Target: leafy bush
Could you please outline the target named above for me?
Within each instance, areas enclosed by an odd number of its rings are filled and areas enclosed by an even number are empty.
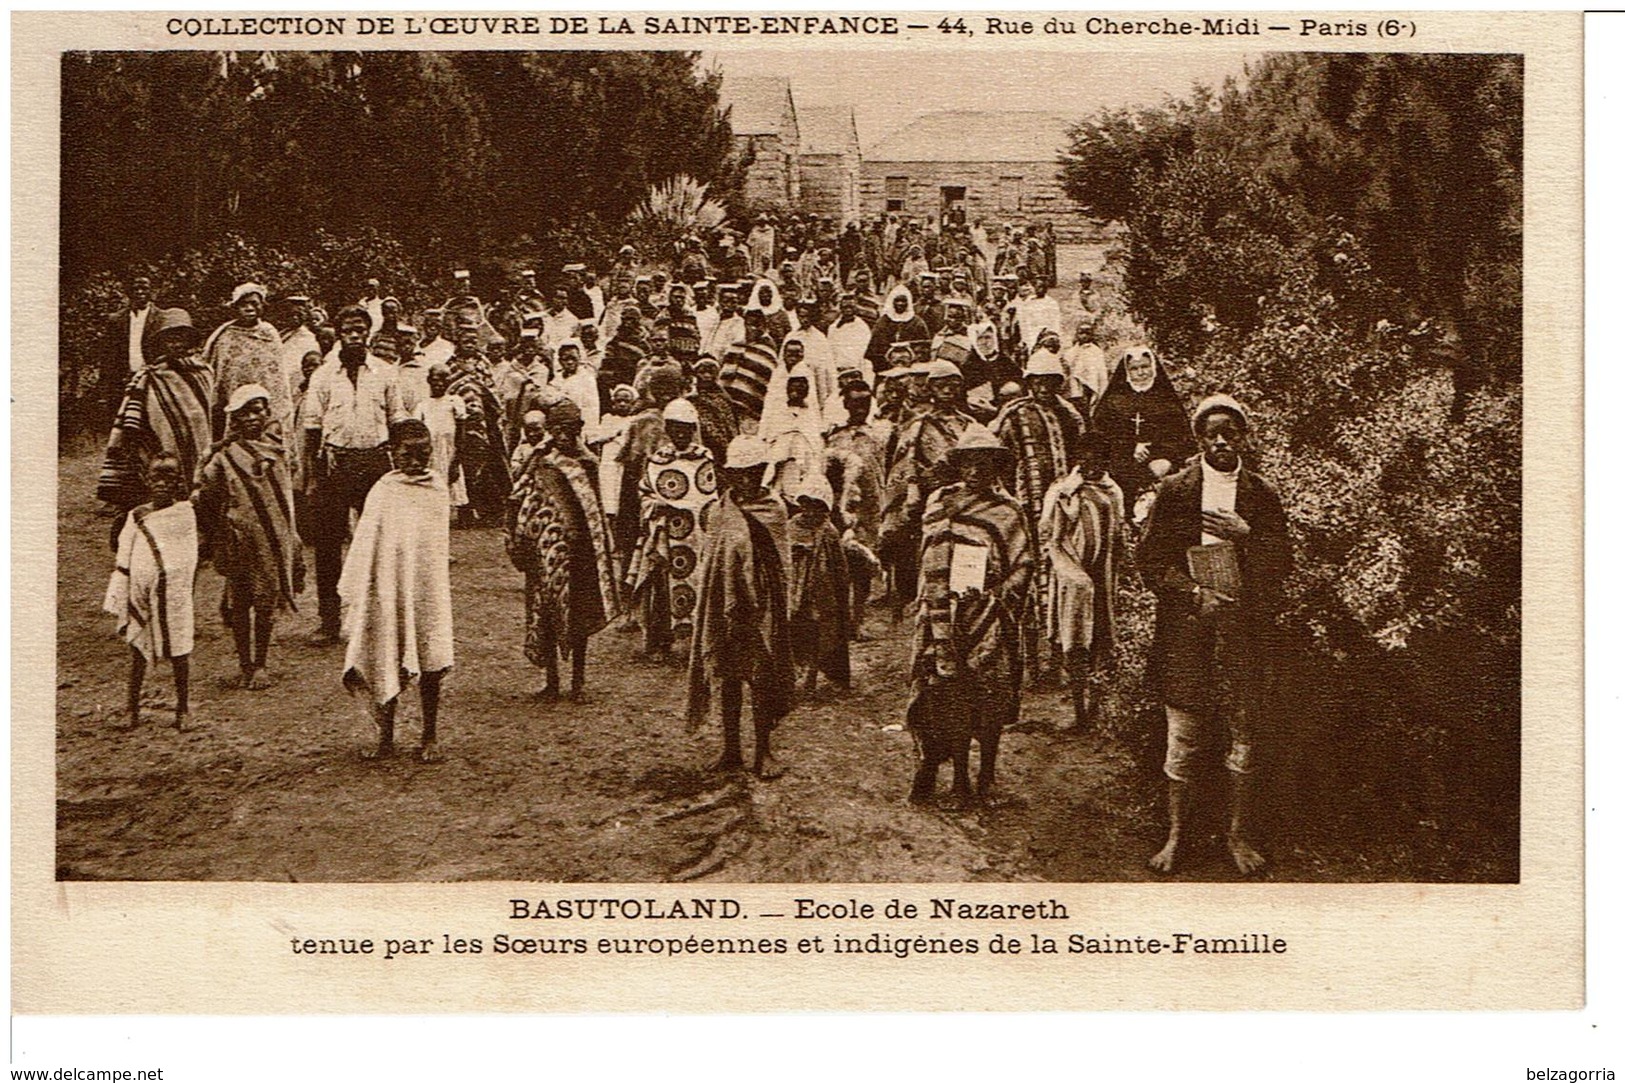
[[[1283,660],[1276,724],[1295,815],[1332,814],[1403,840],[1416,858],[1412,873],[1443,878],[1515,878],[1517,863],[1521,513],[1521,113],[1506,104],[1521,96],[1521,70],[1515,57],[1272,57],[1251,72],[1251,85],[1132,116],[1108,112],[1078,125],[1064,171],[1077,199],[1088,184],[1123,215],[1129,233],[1121,279],[1128,307],[1165,353],[1188,359],[1177,379],[1191,398],[1226,391],[1248,404],[1255,422],[1252,460],[1282,494],[1297,552],[1281,629],[1301,650]],[[1131,612],[1126,665],[1134,673],[1143,647]]]

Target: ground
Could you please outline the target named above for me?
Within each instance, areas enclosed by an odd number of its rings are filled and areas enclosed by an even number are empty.
[[[1133,754],[1135,721],[1119,717],[1106,732],[1068,740],[1049,730],[1072,710],[1059,692],[1029,695],[1000,752],[1001,798],[985,808],[958,813],[911,806],[905,799],[914,764],[911,740],[901,727],[907,695],[908,627],[873,611],[853,655],[853,691],[821,694],[796,708],[779,730],[778,749],[789,773],[771,783],[706,774],[720,747],[718,725],[686,729],[684,670],[628,661],[636,640],[615,629],[597,635],[590,650],[587,703],[542,705],[531,699],[541,675],[521,657],[523,591],[495,530],[453,532],[457,661],[441,708],[444,762],[423,766],[407,755],[370,765],[357,754],[373,737],[365,700],[349,697],[339,683],[342,648],[313,648],[302,641],[314,626],[314,584],[277,630],[268,692],[237,690],[235,652],[217,613],[221,579],[209,568],[200,573],[193,678],[194,732],[167,727],[172,690],[166,665],[149,671],[146,722],[129,733],[111,728],[122,708],[127,652],[100,606],[111,564],[106,521],[93,515],[98,452],[88,445],[66,451],[60,460],[58,619],[57,799],[59,878],[75,879],[334,881],[532,880],[640,882],[709,879],[726,882],[1127,881],[1153,878],[1144,865],[1164,830],[1153,757]],[[1327,849],[1277,838],[1271,875],[1284,880],[1408,879],[1404,855],[1373,857],[1349,845]],[[1201,845],[1180,879],[1235,879],[1215,846]],[[1100,264],[1098,249],[1064,252],[1061,293],[1068,309],[1075,303],[1076,269]],[[398,737],[409,747],[416,739],[416,692],[407,695]],[[1125,690],[1116,689],[1108,705],[1124,711]],[[1138,743],[1155,739],[1153,717]]]

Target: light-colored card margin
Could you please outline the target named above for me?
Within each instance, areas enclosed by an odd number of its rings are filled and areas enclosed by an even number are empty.
[[[1578,1008],[1584,997],[1581,633],[1581,15],[1403,12],[1426,29],[1411,43],[1314,41],[1313,49],[1514,52],[1525,55],[1525,354],[1540,376],[1525,383],[1522,881],[1515,885],[1108,884],[840,885],[312,885],[221,883],[58,883],[54,879],[56,380],[59,53],[69,49],[207,48],[214,44],[164,35],[165,12],[13,14],[13,673],[13,1011],[28,1013],[875,1010],[922,1009],[1457,1009]],[[667,925],[507,922],[507,898],[735,896],[750,912],[783,911],[794,896],[925,899],[1064,900],[1073,914],[1064,931],[1135,936],[1184,930],[1220,937],[1265,930],[1291,943],[1286,955],[1180,961],[1141,956],[892,960],[844,957],[725,959],[508,958],[311,961],[288,952],[289,936],[536,935],[742,935],[799,937],[834,931],[798,921]],[[977,49],[1148,53],[1209,48],[1208,42],[1084,40],[977,43]],[[1041,924],[932,922],[905,931],[987,937],[998,931],[1055,933]],[[630,41],[543,38],[542,46],[716,48],[721,42],[670,38]],[[395,38],[388,48],[532,48],[536,42],[469,38],[407,43]],[[819,42],[817,48],[897,48],[899,41]],[[377,48],[375,39],[321,39],[319,48]],[[809,48],[807,42],[752,40],[751,47]],[[875,921],[863,931],[905,932]]]

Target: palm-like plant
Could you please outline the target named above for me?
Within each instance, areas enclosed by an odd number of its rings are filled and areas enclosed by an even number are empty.
[[[683,238],[691,234],[703,235],[723,224],[726,218],[725,208],[718,202],[707,197],[709,186],[686,175],[676,175],[651,187],[643,200],[629,215],[627,225],[646,252],[666,254],[673,251]]]

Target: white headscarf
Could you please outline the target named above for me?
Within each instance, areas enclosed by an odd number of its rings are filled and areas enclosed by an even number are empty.
[[[780,350],[780,357],[772,372],[764,397],[762,422],[760,431],[765,435],[793,428],[801,429],[810,435],[820,437],[824,429],[823,407],[818,376],[804,332],[791,332]],[[788,414],[787,385],[791,375],[807,378],[809,387],[805,407],[799,415],[792,419]],[[784,353],[792,342],[802,345],[803,357],[792,371],[783,360]]]
[[[991,361],[997,356],[999,351],[998,330],[994,323],[990,321],[984,321],[970,326],[968,332],[974,353],[983,359]],[[991,335],[993,339],[993,353],[989,354],[982,351],[980,343],[983,335]]]
[[[775,283],[765,280],[760,280],[752,288],[750,300],[745,307],[745,311],[756,311],[767,317],[774,316],[784,310],[782,289]],[[772,303],[763,303],[761,295],[764,286],[770,289],[772,293]]]
[[[1125,348],[1119,358],[1119,364],[1123,365],[1125,378],[1133,391],[1144,394],[1155,384],[1160,365],[1160,359],[1154,350],[1147,345],[1136,344]],[[1152,361],[1151,378],[1142,384],[1134,380],[1130,374],[1129,357],[1142,352],[1148,355]]]
[[[884,306],[883,315],[894,322],[901,323],[907,323],[916,316],[913,295],[906,285],[899,283],[888,295]],[[895,310],[894,305],[895,299],[900,295],[905,298],[907,303],[904,314],[898,314]]]

